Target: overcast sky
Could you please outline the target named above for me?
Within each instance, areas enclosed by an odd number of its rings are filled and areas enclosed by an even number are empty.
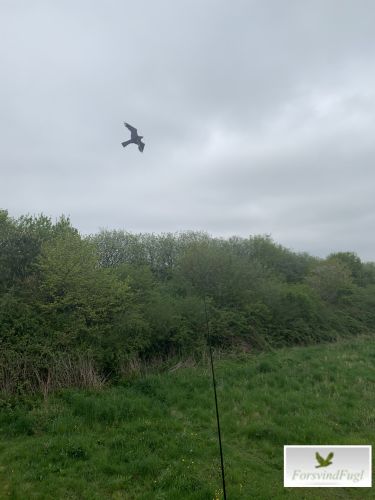
[[[0,206],[16,217],[23,214],[69,215],[74,226],[84,233],[95,233],[101,228],[146,232],[203,230],[217,236],[270,234],[276,241],[292,249],[323,256],[335,251],[355,251],[364,260],[375,260],[375,137],[375,2],[371,0],[177,0],[145,0],[141,2],[122,0],[0,0],[0,58],[1,70],[0,115]],[[129,134],[122,121],[135,125],[147,144],[142,154],[134,144],[122,149],[121,143]]]

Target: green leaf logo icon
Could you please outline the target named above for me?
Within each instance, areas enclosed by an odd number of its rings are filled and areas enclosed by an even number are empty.
[[[326,467],[332,464],[332,459],[334,455],[333,451],[332,453],[331,451],[326,458],[325,460],[317,451],[315,455],[317,461],[319,464],[320,465],[316,465],[315,468]]]

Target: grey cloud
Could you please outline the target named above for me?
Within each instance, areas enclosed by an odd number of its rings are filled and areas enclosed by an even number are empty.
[[[43,212],[56,218],[61,212],[69,215],[82,232],[95,232],[101,227],[120,227],[136,231],[174,231],[184,229],[203,229],[218,235],[268,233],[286,246],[323,255],[335,250],[355,250],[364,259],[375,260],[375,252],[371,235],[374,219],[373,193],[374,175],[375,88],[373,19],[375,7],[371,0],[267,1],[147,1],[141,5],[119,0],[52,3],[41,1],[2,2],[0,21],[0,60],[3,69],[1,107],[0,205],[16,216],[26,212]],[[123,119],[135,125],[145,137],[146,148],[142,156],[136,148],[123,150],[120,144],[129,132],[122,126]]]

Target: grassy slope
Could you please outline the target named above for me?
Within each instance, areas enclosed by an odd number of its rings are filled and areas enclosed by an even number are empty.
[[[33,399],[26,407],[3,405],[0,414],[0,498],[29,499],[95,499],[112,498],[135,499],[220,499],[220,475],[212,392],[208,369],[198,368],[145,377],[98,393],[69,390],[43,401]],[[236,360],[226,359],[216,363],[229,499],[285,499],[374,498],[372,490],[360,488],[348,489],[283,489],[283,444],[370,444],[375,442],[375,339],[362,338],[335,344],[286,349]]]

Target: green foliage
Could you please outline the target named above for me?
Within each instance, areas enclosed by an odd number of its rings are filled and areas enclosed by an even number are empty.
[[[318,263],[312,270],[306,279],[307,284],[318,293],[321,298],[325,301],[332,304],[338,303],[343,296],[351,293],[353,286],[353,281],[351,272],[347,265],[338,259],[331,258]]]
[[[36,263],[36,280],[34,297],[41,314],[45,318],[51,332],[56,331],[62,333],[60,337],[63,343],[71,341],[72,336],[76,340],[90,332],[100,331],[105,334],[110,327],[110,319],[118,314],[123,312],[130,300],[131,293],[126,282],[122,282],[108,271],[99,267],[95,248],[92,243],[81,239],[80,234],[69,232],[57,236],[43,245]]]
[[[349,252],[339,252],[330,254],[327,258],[327,261],[333,263],[340,263],[344,264],[349,271],[352,279],[354,283],[358,284],[362,284],[364,276],[364,271],[361,260],[355,253]]]
[[[362,263],[362,275],[361,279],[362,283],[361,282],[362,286],[375,285],[375,263],[371,262],[365,262],[367,263]]]
[[[0,211],[0,389],[8,392],[47,391],[67,385],[100,386],[104,378],[116,379],[129,372],[135,364],[176,357],[204,358],[207,340],[205,309],[206,302],[212,344],[219,349],[261,350],[288,345],[315,343],[375,330],[375,264],[362,262],[353,252],[339,252],[322,259],[295,253],[277,244],[268,236],[213,238],[202,232],[151,234],[133,234],[123,231],[105,231],[83,238],[64,215],[54,223],[44,215],[13,218],[5,211]]]
[[[238,237],[229,239],[229,243],[232,247],[234,252],[246,257],[253,264],[256,262],[260,264],[264,270],[268,270],[280,280],[292,283],[301,282],[317,260],[306,253],[301,253],[297,254],[275,243],[268,234],[265,236],[254,236],[247,239],[239,238]]]

